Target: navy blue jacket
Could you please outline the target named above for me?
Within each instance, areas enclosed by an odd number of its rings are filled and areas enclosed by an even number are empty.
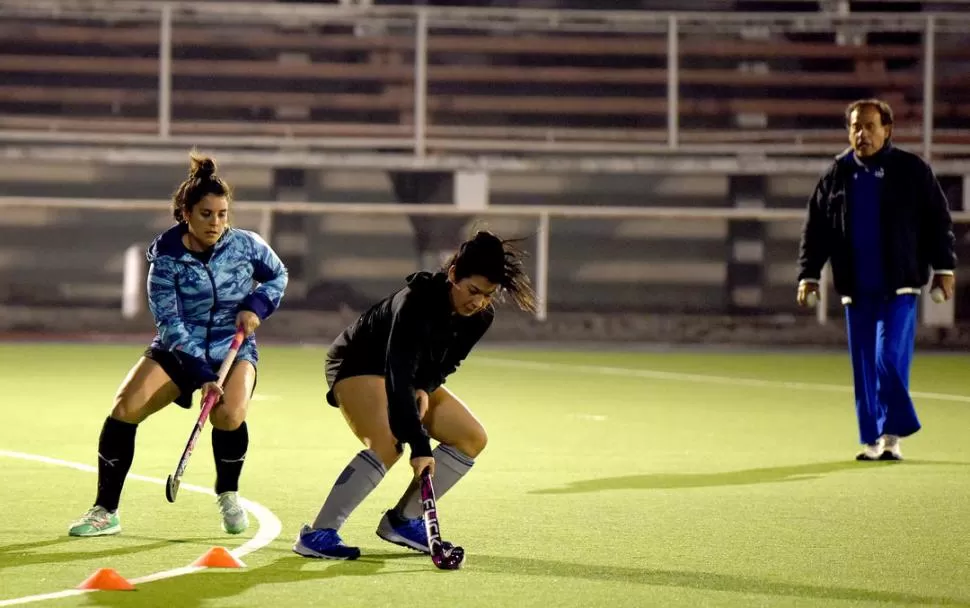
[[[918,156],[887,143],[876,160],[885,170],[879,211],[880,235],[884,273],[883,283],[887,296],[903,290],[917,290],[928,282],[931,268],[937,271],[953,271],[956,265],[955,240],[947,200],[930,166]],[[819,280],[824,263],[830,260],[835,288],[844,297],[853,297],[856,293],[849,192],[852,175],[858,169],[850,148],[840,154],[819,181],[809,201],[800,246],[798,280]]]
[[[217,379],[216,368],[226,355],[236,330],[235,319],[240,310],[250,310],[264,320],[278,308],[288,281],[287,270],[271,247],[258,234],[244,230],[229,228],[214,246],[210,259],[206,264],[193,255],[181,242],[187,227],[179,223],[157,237],[146,254],[150,267],[147,284],[149,305],[158,330],[151,347],[174,352],[197,386]],[[243,343],[237,355],[237,360],[247,360],[255,365],[258,357],[254,335],[249,335]]]

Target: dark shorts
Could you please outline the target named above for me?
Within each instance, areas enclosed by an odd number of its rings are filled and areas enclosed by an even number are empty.
[[[325,364],[325,373],[328,389],[326,396],[326,400],[328,404],[334,407],[339,407],[332,389],[338,381],[355,376],[369,375],[384,376],[384,370],[377,371],[347,363],[344,359],[328,357]]]
[[[187,409],[191,409],[193,395],[201,386],[194,381],[186,371],[175,354],[170,351],[148,347],[144,353],[144,357],[157,363],[169,377],[179,390],[179,395],[174,402],[181,407]],[[253,393],[258,382],[258,371],[254,365],[256,372],[253,388]],[[239,363],[238,359],[232,367]]]
[[[342,359],[336,359],[328,357],[325,366],[325,374],[328,386],[328,390],[326,394],[326,400],[329,405],[335,407],[339,407],[334,394],[333,388],[338,381],[355,376],[369,375],[384,376],[383,370],[379,371],[370,370],[348,364]],[[403,453],[403,445],[399,441],[396,445],[397,453]]]
[[[340,366],[343,360],[338,360],[327,358],[325,366],[325,374],[328,387],[328,390],[326,394],[326,400],[328,404],[334,407],[337,407],[336,399],[333,393],[333,388],[339,378]]]

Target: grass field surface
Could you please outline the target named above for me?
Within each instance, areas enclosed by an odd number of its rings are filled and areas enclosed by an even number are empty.
[[[466,547],[467,565],[461,572],[436,572],[429,559],[381,541],[374,532],[383,510],[394,504],[408,481],[409,467],[399,463],[348,521],[342,536],[364,552],[359,562],[309,561],[290,552],[301,523],[312,521],[330,486],[359,446],[337,411],[324,404],[323,348],[264,347],[249,420],[251,443],[240,491],[256,508],[249,532],[236,538],[223,533],[211,489],[214,473],[208,427],[189,464],[182,491],[176,504],[167,504],[161,482],[174,468],[197,414],[171,406],[139,426],[135,461],[121,501],[122,535],[78,540],[67,536],[67,525],[89,506],[95,494],[96,443],[116,387],[144,347],[126,345],[0,343],[0,468],[0,501],[6,517],[0,527],[0,607],[71,589],[98,568],[113,568],[129,579],[143,580],[134,592],[97,592],[37,601],[36,606],[438,606],[477,607],[970,605],[970,356],[917,354],[911,382],[924,430],[903,442],[904,463],[856,463],[857,440],[848,355],[798,353],[619,353],[481,349],[447,383],[485,423],[491,441],[470,474],[439,503],[443,537]],[[179,572],[212,546],[244,547],[246,569]]]

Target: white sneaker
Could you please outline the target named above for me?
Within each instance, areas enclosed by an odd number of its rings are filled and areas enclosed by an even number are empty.
[[[248,517],[244,508],[239,504],[238,497],[238,493],[234,491],[230,491],[219,494],[217,498],[217,502],[222,516],[222,526],[225,532],[232,534],[239,534],[243,532],[247,529],[249,524]]]
[[[856,460],[861,461],[872,461],[879,460],[884,450],[884,444],[883,437],[880,437],[874,444],[865,444],[862,451],[856,456]]]
[[[884,450],[880,457],[883,460],[902,460],[903,458],[901,451],[901,441],[899,436],[887,434],[883,436],[884,444]]]

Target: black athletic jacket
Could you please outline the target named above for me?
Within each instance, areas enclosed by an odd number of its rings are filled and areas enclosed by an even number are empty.
[[[374,305],[336,338],[328,354],[330,361],[340,361],[338,378],[360,375],[380,375],[385,377],[391,431],[399,442],[410,444],[412,458],[418,456],[431,456],[430,439],[419,418],[415,390],[422,389],[430,394],[444,383],[446,378],[456,370],[490,326],[495,315],[491,306],[476,315],[465,317],[453,312],[449,294],[449,284],[445,273],[418,272],[407,277],[407,286]]]
[[[885,170],[880,206],[881,236],[887,290],[891,293],[918,289],[927,283],[931,268],[938,271],[953,271],[956,263],[954,234],[947,200],[929,165],[918,156],[887,144],[872,160]],[[842,297],[852,298],[855,294],[849,187],[857,162],[849,149],[840,154],[820,180],[809,202],[800,247],[798,280],[818,281],[825,262],[830,258],[835,288]]]

